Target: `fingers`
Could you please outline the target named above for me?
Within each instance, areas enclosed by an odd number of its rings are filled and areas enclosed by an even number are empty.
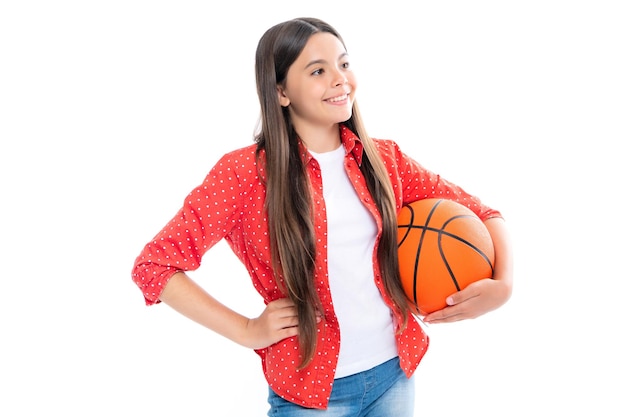
[[[268,322],[273,324],[273,327],[278,330],[281,329],[296,327],[298,324],[297,312],[294,304],[291,300],[284,298],[267,303],[266,311],[268,318]]]
[[[448,306],[436,312],[434,312],[424,317],[423,321],[427,323],[448,323],[468,319],[474,319],[492,310],[503,303],[502,284],[492,279],[484,279],[471,284],[463,290],[453,294],[446,300]]]
[[[291,337],[297,336],[298,334],[298,327],[296,326],[292,326],[294,327],[289,327],[281,329],[275,334],[277,334],[277,338],[276,342]]]
[[[471,300],[479,296],[479,292],[473,289],[469,286],[465,289],[455,293],[446,298],[446,303],[448,306],[438,311],[428,314],[422,320],[427,323],[449,323],[465,319],[470,318],[469,314],[472,310]]]
[[[269,302],[259,317],[248,320],[246,332],[246,346],[257,348],[263,348],[286,338],[298,335],[298,326],[299,324],[297,310],[295,304],[290,300],[286,298],[282,298]],[[321,314],[319,312],[317,318],[318,324],[322,319]]]
[[[468,318],[464,316],[463,311],[459,309],[462,306],[457,306],[455,307],[447,307],[438,311],[429,314],[423,317],[423,321],[428,324],[445,323],[449,323],[462,320]]]

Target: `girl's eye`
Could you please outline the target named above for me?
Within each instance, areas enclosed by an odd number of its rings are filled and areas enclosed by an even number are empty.
[[[342,68],[347,69],[350,67],[350,63],[349,62],[345,62],[342,64]]]
[[[324,72],[322,68],[318,69],[312,72],[312,75],[320,75]]]

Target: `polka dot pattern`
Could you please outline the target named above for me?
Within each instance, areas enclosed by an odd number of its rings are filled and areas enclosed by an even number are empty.
[[[203,255],[221,239],[225,239],[246,268],[255,288],[266,302],[282,297],[271,266],[267,220],[264,210],[265,191],[255,159],[255,144],[226,154],[212,167],[202,183],[188,194],[181,209],[143,249],[135,261],[132,272],[133,280],[141,290],[147,305],[158,304],[160,294],[170,277],[177,271],[191,271],[200,267]],[[339,326],[333,308],[328,279],[326,256],[327,245],[326,216],[322,199],[322,182],[319,167],[304,147],[302,153],[311,182],[314,205],[314,225],[317,232],[316,285],[324,310],[324,320],[319,323],[317,349],[312,362],[304,369],[296,369],[300,361],[297,338],[289,338],[264,349],[257,350],[267,382],[275,392],[287,400],[311,408],[325,408],[330,397],[340,344]],[[391,140],[375,140],[376,145],[386,165],[395,194],[398,211],[405,204],[422,198],[441,197],[452,199],[469,207],[483,219],[500,215],[457,186],[441,178],[402,153],[397,145]],[[380,216],[359,169],[363,151],[361,143],[351,131],[342,126],[342,140],[346,149],[346,167],[350,178],[362,202],[376,218],[380,236],[381,221]],[[415,318],[411,316],[407,328],[396,337],[401,367],[408,376],[412,375],[427,350],[429,339]],[[379,266],[374,264],[375,281],[388,305],[393,305],[383,287]],[[395,322],[400,323],[400,315],[394,312]]]

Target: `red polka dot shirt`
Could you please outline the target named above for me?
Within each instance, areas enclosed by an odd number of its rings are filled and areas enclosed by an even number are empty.
[[[221,239],[225,239],[246,268],[255,288],[266,302],[283,297],[276,283],[270,260],[267,220],[264,210],[265,187],[260,180],[255,157],[256,145],[251,145],[225,154],[209,172],[202,184],[189,193],[182,208],[142,251],[136,259],[132,272],[132,278],[142,291],[147,305],[158,304],[160,294],[168,280],[175,272],[196,270],[200,266],[203,255]],[[298,342],[296,338],[289,338],[258,351],[267,383],[276,393],[287,400],[311,408],[326,408],[331,392],[341,336],[331,300],[326,259],[326,220],[320,168],[315,159],[303,148],[302,154],[312,187],[312,198],[315,205],[314,225],[317,232],[316,283],[326,319],[319,323],[317,349],[313,360],[306,368],[299,370]],[[401,152],[396,143],[389,140],[374,140],[389,173],[395,195],[398,211],[404,205],[419,199],[438,197],[452,199],[469,207],[482,219],[500,216],[500,213],[482,204],[480,200],[428,170]],[[341,138],[346,151],[345,164],[348,175],[362,202],[376,220],[379,239],[382,225],[380,215],[359,168],[363,151],[361,142],[350,130],[342,126]],[[400,364],[407,376],[411,376],[427,350],[429,339],[412,314],[406,329],[396,336]],[[375,255],[373,261],[375,282],[393,313],[397,324],[400,318],[383,286],[377,261]]]

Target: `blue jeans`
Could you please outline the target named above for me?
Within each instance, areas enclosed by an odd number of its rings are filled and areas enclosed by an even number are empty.
[[[335,380],[327,410],[309,409],[287,401],[278,396],[270,388],[268,400],[270,407],[268,417],[304,417],[313,416],[336,417],[413,417],[415,392],[414,382],[412,378],[407,378],[399,366],[399,359],[395,358],[371,369],[360,373]]]

